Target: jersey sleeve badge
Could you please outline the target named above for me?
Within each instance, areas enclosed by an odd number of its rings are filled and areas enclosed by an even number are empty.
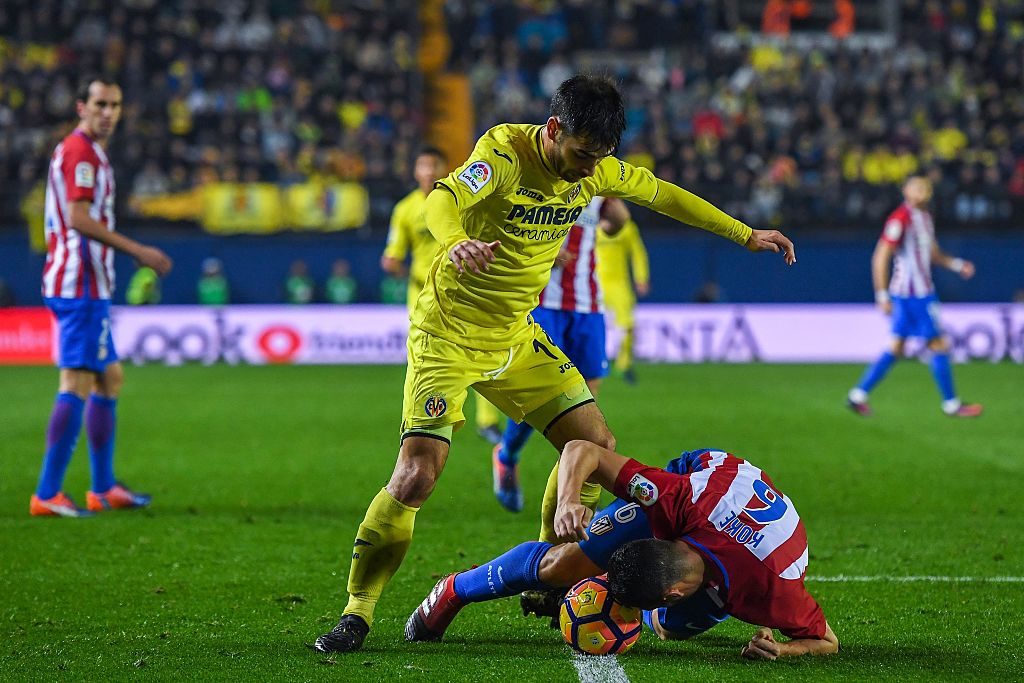
[[[631,497],[645,506],[651,506],[658,500],[659,492],[658,486],[642,475],[637,473],[630,479],[627,490]]]
[[[493,176],[493,171],[491,166],[485,161],[480,160],[472,163],[458,175],[459,180],[463,182],[470,190],[474,194],[478,193],[483,187],[489,183]]]
[[[95,169],[91,163],[83,161],[76,164],[74,171],[75,186],[81,188],[93,188],[95,185]]]

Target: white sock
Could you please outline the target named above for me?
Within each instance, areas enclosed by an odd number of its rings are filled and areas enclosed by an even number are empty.
[[[866,403],[868,399],[868,394],[862,389],[858,387],[854,387],[849,391],[848,396],[849,400],[855,403],[860,404]]]
[[[942,401],[942,410],[948,415],[956,413],[960,408],[962,404],[961,400],[958,398],[951,399]]]

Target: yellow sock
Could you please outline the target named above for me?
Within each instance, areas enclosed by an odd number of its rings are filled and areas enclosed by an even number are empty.
[[[630,368],[633,362],[633,348],[634,332],[633,328],[628,328],[624,333],[615,360],[615,369],[621,372]]]
[[[383,590],[401,564],[412,540],[415,518],[418,509],[402,504],[383,488],[371,502],[357,532],[347,587],[349,598],[343,614],[355,614],[363,618],[368,625],[372,625],[373,612]]]
[[[483,428],[499,424],[499,410],[479,394],[474,392],[475,396],[475,404],[476,408],[475,415],[476,424],[478,428]]]
[[[553,525],[557,504],[558,464],[557,461],[548,477],[543,497],[541,513],[542,517],[539,540],[545,542],[555,544],[559,542],[556,536]],[[601,486],[588,482],[584,482],[580,495],[581,503],[592,510],[596,510],[601,494]]]

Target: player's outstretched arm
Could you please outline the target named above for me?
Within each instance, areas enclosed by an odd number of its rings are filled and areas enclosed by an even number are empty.
[[[71,203],[70,217],[71,227],[86,237],[111,247],[135,258],[141,265],[149,267],[162,276],[168,275],[173,266],[173,261],[160,249],[142,244],[122,234],[108,230],[106,226],[92,218],[89,212],[90,202],[86,201],[76,201]]]
[[[776,641],[772,630],[765,627],[759,628],[750,641],[741,651],[741,655],[748,659],[756,659],[774,660],[780,657],[802,656],[807,654],[814,655],[824,655],[837,653],[839,649],[839,640],[826,622],[826,630],[823,638],[795,639],[783,642]]]
[[[606,196],[615,196],[630,200],[666,215],[682,223],[709,231],[745,246],[752,251],[770,251],[783,253],[786,263],[792,266],[796,261],[795,250],[791,241],[778,230],[754,230],[740,221],[727,214],[700,197],[670,182],[662,180],[646,169],[640,169],[613,157],[607,157],[598,166],[597,179],[606,188],[600,193]]]
[[[570,442],[563,448],[559,462],[558,485],[558,500],[554,523],[554,530],[559,538],[566,541],[586,540],[588,536],[586,529],[594,512],[580,503],[580,493],[583,483],[588,481],[599,485],[610,492],[614,492],[614,485],[620,470],[629,460],[625,457],[588,441],[575,440]]]

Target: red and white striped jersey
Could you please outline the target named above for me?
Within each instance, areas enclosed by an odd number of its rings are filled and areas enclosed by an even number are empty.
[[[582,313],[594,313],[603,312],[603,299],[596,271],[596,252],[597,232],[604,198],[597,196],[587,205],[566,236],[562,247],[573,256],[564,266],[556,265],[552,268],[549,282],[541,293],[539,305],[544,308]]]
[[[889,287],[890,295],[901,297],[923,297],[933,293],[934,289],[931,272],[931,255],[935,241],[933,221],[929,212],[916,208],[904,203],[891,214],[886,221],[881,239],[895,248],[894,265]]]
[[[42,293],[43,297],[110,299],[114,290],[114,251],[111,247],[85,237],[70,226],[70,209],[73,202],[86,200],[91,202],[89,211],[92,218],[105,225],[112,232],[115,228],[114,208],[115,186],[112,168],[102,147],[77,128],[56,147],[49,166],[45,198],[45,232],[47,244],[47,256],[42,279]]]
[[[808,547],[806,531],[793,503],[776,488],[766,473],[738,457],[719,451],[706,451],[700,455],[699,464],[688,474],[675,474],[631,460],[622,468],[615,483],[616,496],[637,502],[646,514],[655,537],[672,540],[681,539],[702,555],[713,576],[729,614],[749,623],[777,628],[790,637],[823,638],[825,631],[825,619],[820,607],[803,585],[808,561]]]

